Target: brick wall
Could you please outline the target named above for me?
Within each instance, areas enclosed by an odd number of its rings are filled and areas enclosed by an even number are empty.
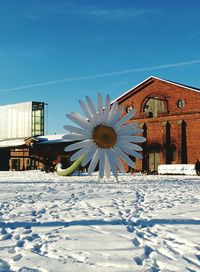
[[[138,171],[145,170],[149,170],[149,160],[159,160],[159,164],[166,163],[166,155],[167,153],[169,163],[195,163],[196,159],[200,157],[200,91],[192,90],[192,89],[155,78],[150,78],[127,93],[118,100],[119,105],[124,107],[124,115],[126,112],[126,107],[131,106],[137,110],[135,117],[130,122],[137,122],[142,126],[145,124],[147,128],[147,163],[148,167],[144,170],[144,162],[136,160],[136,168]],[[166,111],[159,113],[157,117],[149,118],[143,110],[145,103],[152,97],[157,97],[163,100],[166,106]],[[177,105],[179,100],[184,100],[184,107],[180,109]],[[166,145],[166,124],[168,124],[167,132],[170,137]]]

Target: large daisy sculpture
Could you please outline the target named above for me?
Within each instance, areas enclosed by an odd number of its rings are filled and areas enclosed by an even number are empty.
[[[134,162],[130,159],[129,155],[136,158],[142,158],[140,151],[142,151],[142,147],[137,144],[146,141],[144,137],[137,135],[143,132],[143,129],[137,128],[138,124],[133,122],[126,124],[134,116],[136,111],[133,109],[122,117],[123,107],[118,107],[118,103],[114,102],[111,107],[110,98],[108,94],[105,99],[105,105],[103,102],[102,94],[98,94],[97,103],[97,107],[95,107],[90,97],[86,96],[86,100],[87,104],[80,100],[79,101],[80,106],[85,116],[83,117],[79,114],[73,112],[65,115],[78,126],[65,125],[64,128],[70,132],[62,137],[69,140],[78,141],[64,148],[66,152],[78,150],[71,156],[70,160],[75,161],[81,158],[83,167],[89,163],[88,174],[91,175],[99,163],[99,177],[102,178],[105,176],[109,178],[112,172],[117,180],[118,175],[118,170],[124,174],[124,170],[123,161],[133,168],[135,168]]]

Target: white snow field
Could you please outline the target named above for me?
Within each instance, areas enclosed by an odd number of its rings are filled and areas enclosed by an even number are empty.
[[[0,271],[7,272],[13,271],[24,272],[117,272],[148,271],[152,272],[163,271],[188,271],[192,272],[200,271],[200,178],[195,176],[164,176],[132,175],[120,176],[117,184],[113,177],[108,181],[98,181],[98,176],[83,176],[61,177],[54,173],[46,173],[39,171],[27,171],[23,172],[0,172]]]

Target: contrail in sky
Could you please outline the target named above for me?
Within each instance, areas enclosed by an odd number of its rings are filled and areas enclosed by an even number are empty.
[[[97,78],[113,76],[123,74],[125,74],[137,72],[141,72],[155,70],[170,68],[175,67],[183,66],[200,63],[200,59],[196,59],[196,60],[181,62],[177,63],[167,64],[155,66],[146,67],[142,68],[136,68],[119,71],[107,73],[97,74],[85,76],[80,76],[68,78],[66,78],[58,80],[49,81],[27,85],[20,86],[11,88],[0,89],[1,94],[2,93],[20,90],[32,88],[36,87],[40,87],[45,86],[57,84],[64,82],[68,82],[82,80],[93,79]]]

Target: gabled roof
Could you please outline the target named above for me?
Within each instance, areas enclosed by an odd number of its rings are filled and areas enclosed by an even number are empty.
[[[151,76],[149,77],[140,83],[130,89],[112,101],[111,103],[115,103],[113,102],[118,101],[120,100],[131,92],[135,92],[133,91],[137,89],[140,87],[141,87],[149,82],[154,79],[159,80],[164,82],[169,83],[173,85],[185,88],[189,90],[194,91],[200,93],[200,88],[198,88],[187,85],[182,84],[168,80],[159,78],[154,76]]]
[[[173,84],[176,85],[189,89],[193,91],[197,91],[200,92],[200,88],[195,87],[184,84],[181,84],[173,81],[167,80],[162,79],[162,80]]]
[[[21,146],[25,145],[25,141],[24,140],[26,139],[13,139],[9,140],[4,140],[0,141],[0,148],[13,147]]]
[[[37,136],[38,141],[39,140],[38,144],[52,144],[64,142],[69,142],[71,141],[63,138],[64,134],[54,134],[56,135],[51,135]]]
[[[15,147],[20,147],[29,145],[33,142],[37,143],[38,144],[53,144],[63,142],[70,142],[70,140],[67,140],[63,138],[64,134],[58,134],[60,135],[55,134],[56,135],[33,136],[31,136],[27,138],[23,138],[2,140],[0,142],[0,148]]]

